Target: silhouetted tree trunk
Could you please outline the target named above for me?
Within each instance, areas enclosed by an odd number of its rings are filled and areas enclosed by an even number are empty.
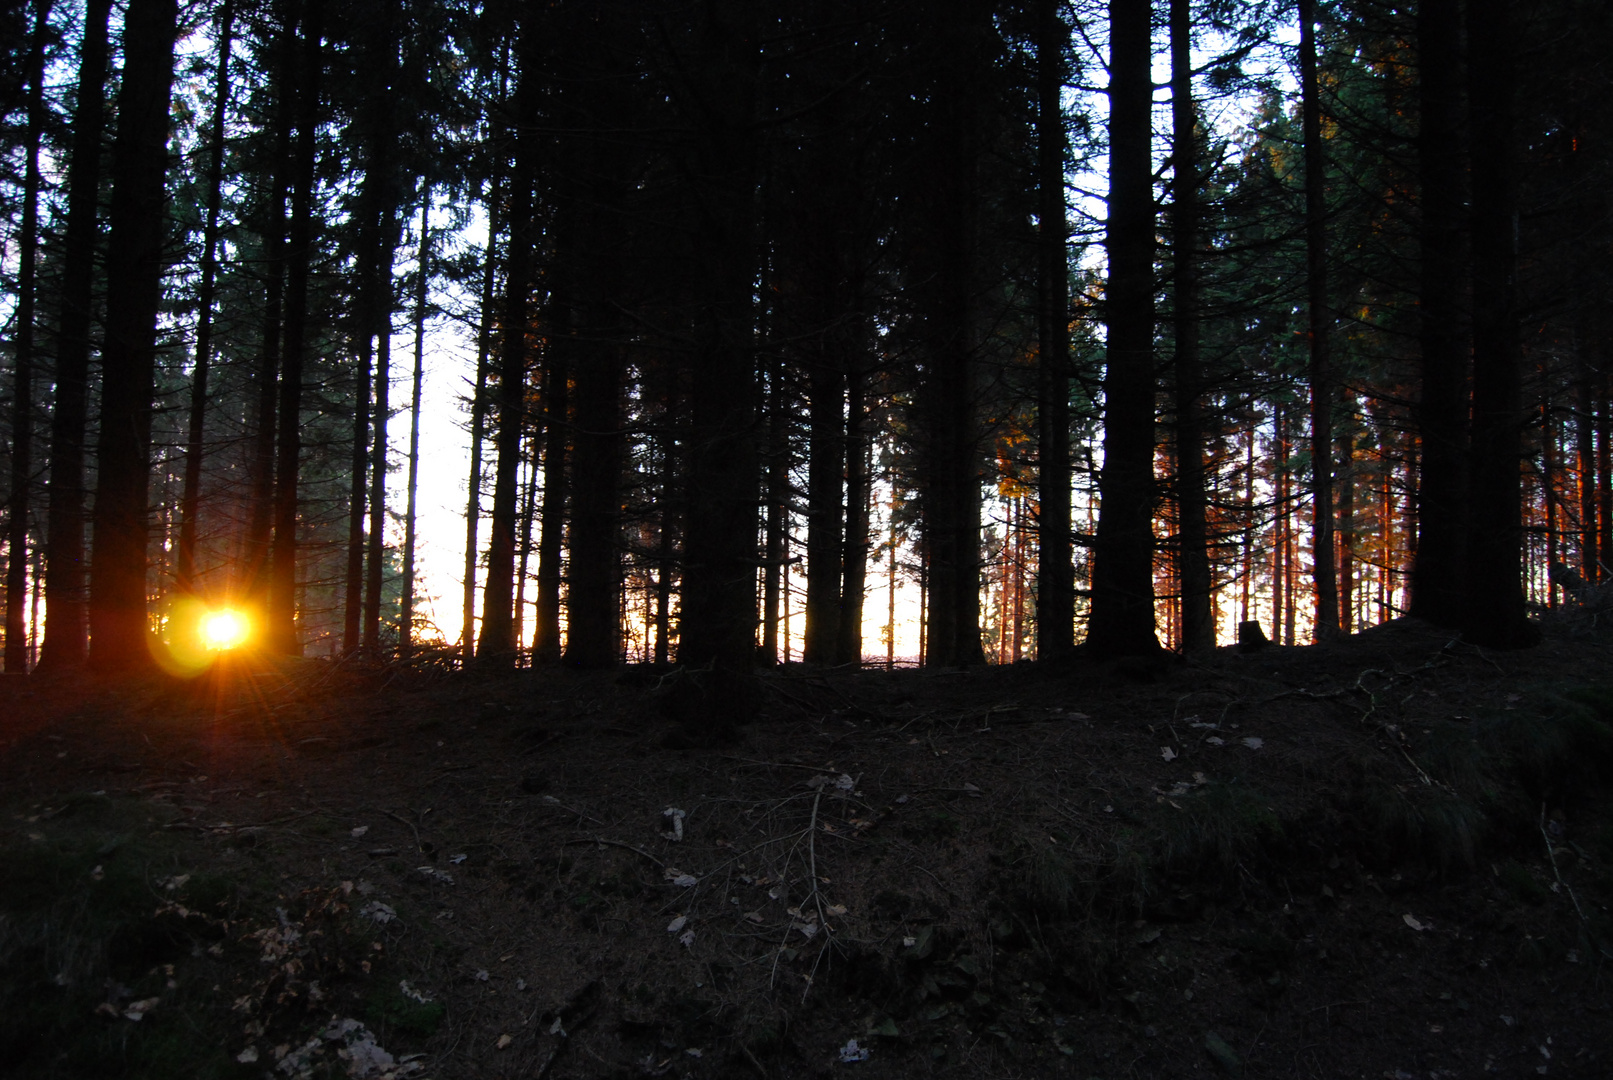
[[[46,630],[39,667],[46,672],[82,666],[89,650],[84,530],[84,456],[98,209],[101,139],[104,130],[110,0],[87,0],[72,128],[72,156],[69,168],[67,219],[63,248],[55,393],[51,424],[50,474],[46,553]]]
[[[399,230],[395,207],[388,196],[383,206],[377,233],[379,248],[369,293],[376,341],[369,472],[369,521],[365,580],[363,646],[373,653],[380,649],[381,615],[385,578],[386,479],[389,453],[388,424],[390,413],[390,359],[394,297],[393,265]]]
[[[1517,244],[1516,55],[1510,5],[1506,0],[1471,0],[1469,8],[1470,103],[1474,149],[1472,157],[1473,381],[1470,522],[1465,569],[1464,636],[1473,643],[1495,647],[1524,647],[1538,641],[1539,629],[1528,621],[1522,582],[1521,431],[1526,420],[1521,397],[1521,364],[1516,285]]]
[[[468,663],[473,658],[475,645],[475,597],[477,581],[478,545],[483,475],[483,443],[485,432],[495,298],[495,253],[502,223],[499,179],[496,174],[489,182],[487,205],[489,220],[488,244],[484,257],[477,349],[477,365],[471,403],[471,450],[467,489],[466,532],[460,649],[463,663]]]
[[[570,256],[580,291],[574,306],[576,334],[569,344],[574,363],[575,390],[565,663],[582,669],[615,666],[622,652],[621,561],[624,345],[620,313],[626,284],[623,253],[630,248],[624,215],[633,167],[624,142],[610,134],[632,123],[631,98],[621,70],[601,67],[603,53],[588,67],[569,67],[560,98],[576,129],[602,128],[563,139],[559,150],[569,173],[563,192],[583,231]],[[594,23],[595,32],[614,33],[621,24],[609,16]],[[579,101],[590,80],[598,87]]]
[[[38,157],[42,129],[45,119],[43,100],[44,60],[49,24],[50,0],[35,0],[35,23],[25,76],[27,81],[24,180],[16,284],[11,481],[6,592],[4,669],[8,673],[27,672],[28,541],[32,478],[33,397],[32,387],[35,317],[36,258],[38,243],[38,201],[41,179]]]
[[[100,670],[128,669],[148,665],[146,591],[150,431],[155,387],[156,325],[161,300],[167,223],[165,181],[168,163],[169,106],[177,14],[177,0],[132,0],[126,16],[123,41],[126,60],[122,74],[109,217],[108,289],[98,459],[90,601],[91,663]]]
[[[779,661],[779,631],[781,588],[785,573],[786,518],[790,504],[787,390],[784,385],[784,363],[775,351],[769,361],[767,381],[768,391],[768,426],[765,492],[763,623],[761,663],[775,666]]]
[[[841,589],[836,663],[859,666],[862,660],[863,644],[862,628],[869,552],[870,443],[865,395],[866,376],[857,360],[847,358],[846,478],[846,515],[842,558],[843,570]]]
[[[827,310],[825,291],[833,284],[810,272],[803,275],[809,296],[804,303],[817,332],[811,345],[808,367],[808,454],[806,576],[802,661],[811,664],[827,664],[834,661],[839,630],[843,518],[842,488],[845,457],[845,385],[841,359],[830,345],[832,313]]]
[[[515,574],[515,596],[513,610],[513,618],[518,644],[525,622],[526,589],[530,579],[529,570],[533,545],[533,528],[537,510],[538,481],[542,471],[536,458],[536,439],[529,444],[533,447],[533,459],[523,462],[525,477],[522,487],[521,504],[519,514],[519,530],[517,568]]]
[[[1068,232],[1064,173],[1067,141],[1061,104],[1069,29],[1058,15],[1062,0],[1039,0],[1037,48],[1038,80],[1038,450],[1037,528],[1038,570],[1036,607],[1038,659],[1059,661],[1074,648],[1074,579],[1072,549],[1069,378]]]
[[[221,207],[225,130],[230,87],[229,72],[234,24],[234,0],[224,0],[218,19],[218,55],[214,83],[214,106],[209,136],[205,216],[201,260],[201,277],[197,297],[197,326],[186,441],[184,478],[179,510],[181,520],[177,554],[176,585],[180,593],[191,593],[195,587],[195,557],[205,426],[212,347],[213,313],[217,271],[218,222]]]
[[[301,655],[296,624],[296,578],[299,471],[301,452],[302,396],[310,265],[313,244],[312,207],[322,73],[322,4],[311,3],[303,27],[303,51],[297,86],[298,109],[289,240],[284,355],[278,398],[278,436],[268,637],[270,646],[285,654]]]
[[[286,231],[286,202],[291,182],[296,74],[296,29],[300,6],[297,0],[283,0],[277,5],[282,21],[276,52],[274,127],[264,234],[265,298],[262,350],[258,367],[251,456],[249,463],[250,505],[245,561],[242,569],[242,589],[261,603],[267,584],[274,517],[274,485],[276,418],[283,337]]]
[[[540,91],[535,16],[528,8],[519,31],[519,70],[514,98],[514,118],[509,127],[514,150],[507,202],[509,208],[508,249],[505,265],[505,288],[495,404],[496,413],[494,490],[489,523],[488,563],[483,595],[482,625],[476,658],[498,667],[512,667],[518,646],[513,618],[513,577],[515,566],[517,488],[527,371],[527,341],[534,241],[533,190],[537,180],[537,134],[523,128],[535,114],[535,104]]]
[[[1421,353],[1421,390],[1416,414],[1420,450],[1416,552],[1410,579],[1410,614],[1442,626],[1454,626],[1460,623],[1466,525],[1467,381],[1468,350],[1461,309],[1468,277],[1462,239],[1465,181],[1462,146],[1461,0],[1422,0],[1417,9],[1420,124],[1417,147],[1421,209],[1418,305]]]
[[[343,655],[349,654],[360,648],[363,608],[367,469],[369,457],[370,391],[373,338],[361,301],[361,311],[356,319],[357,369],[354,382],[354,411],[350,468],[347,555],[344,596]],[[360,252],[366,252],[367,246],[360,243]]]
[[[1314,0],[1299,0],[1300,40],[1300,72],[1306,184],[1307,289],[1313,513],[1312,524],[1312,569],[1316,598],[1314,636],[1320,640],[1338,635],[1339,621],[1333,494],[1332,379],[1330,352],[1331,318],[1327,292],[1326,174],[1316,62]]]
[[[429,281],[431,189],[426,184],[421,210],[417,289],[415,299],[415,342],[410,413],[411,417],[408,464],[403,569],[403,591],[399,649],[400,658],[407,661],[413,652],[415,597],[415,564],[417,525],[417,498],[420,413],[423,375],[424,339]]]
[[[980,105],[971,74],[980,70],[980,58],[975,55],[986,12],[976,4],[967,10],[947,18],[940,26],[930,94],[929,149],[935,163],[927,182],[925,269],[935,278],[922,300],[928,359],[925,420],[928,425],[926,484],[921,502],[929,576],[926,663],[938,666],[983,662],[979,622],[980,554],[979,426],[975,416],[977,319],[974,291],[978,254],[979,143]]]
[[[1110,188],[1108,204],[1107,367],[1105,378],[1104,459],[1099,482],[1101,503],[1093,552],[1091,617],[1086,645],[1102,655],[1143,655],[1158,651],[1154,613],[1152,516],[1154,504],[1153,256],[1154,226],[1151,155],[1150,4],[1133,0],[1110,0]]]
[[[757,154],[754,120],[759,63],[756,11],[738,0],[713,0],[699,16],[699,86],[684,93],[677,103],[692,126],[687,152],[695,214],[689,227],[696,305],[690,387],[692,401],[679,652],[679,663],[692,667],[711,665],[730,672],[749,671],[755,660],[758,480],[754,422],[753,291],[757,261],[754,236]],[[739,695],[713,695],[710,712],[701,722],[719,728],[737,719],[747,706]]]
[[[575,441],[566,663],[577,668],[603,668],[616,664],[621,650],[620,605],[621,567],[620,511],[622,350],[614,305],[621,290],[617,253],[623,240],[615,203],[596,209],[592,239],[583,254],[590,300],[584,307],[583,347],[579,352],[576,379]],[[608,163],[592,181],[600,192],[615,172]]]
[[[534,664],[558,662],[561,657],[560,602],[562,579],[561,563],[567,498],[566,471],[570,438],[569,403],[570,370],[564,346],[545,350],[543,388],[543,493],[539,541],[539,557],[535,601],[535,627],[532,654]],[[572,333],[572,310],[567,302],[551,302],[553,336],[558,342]]]
[[[1171,208],[1174,285],[1176,491],[1178,500],[1179,583],[1181,619],[1181,646],[1184,652],[1204,651],[1215,647],[1216,631],[1212,615],[1203,448],[1201,321],[1198,259],[1200,240],[1199,156],[1196,133],[1198,119],[1193,87],[1191,0],[1170,0],[1174,191]]]

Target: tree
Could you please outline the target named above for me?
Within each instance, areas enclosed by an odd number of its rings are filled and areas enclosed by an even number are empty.
[[[234,0],[224,0],[218,18],[218,56],[215,69],[214,104],[208,148],[204,226],[201,257],[201,278],[197,298],[198,313],[185,453],[184,486],[179,508],[181,524],[177,555],[176,588],[184,594],[195,589],[195,562],[209,374],[211,365],[220,217],[224,176],[225,127],[230,93],[230,62],[234,23]]]
[[[314,239],[312,233],[312,206],[317,151],[315,137],[319,118],[323,61],[321,53],[323,36],[322,5],[311,3],[302,27],[303,46],[297,89],[296,143],[293,175],[283,359],[277,406],[279,423],[275,477],[273,546],[267,622],[271,646],[284,653],[301,655],[296,624],[296,585],[299,471],[301,450],[302,403],[309,295],[309,275]]]
[[[56,354],[56,383],[50,430],[50,476],[46,550],[46,631],[39,660],[41,671],[58,671],[82,666],[88,656],[88,578],[85,557],[84,466],[95,261],[98,233],[101,140],[105,119],[104,85],[107,77],[110,0],[87,0],[76,87],[71,158],[67,180],[68,202],[58,302],[59,326]]]
[[[1521,364],[1516,283],[1517,148],[1515,55],[1510,5],[1501,0],[1471,0],[1469,8],[1469,96],[1473,137],[1471,222],[1474,309],[1470,508],[1462,626],[1465,638],[1478,645],[1518,647],[1535,644],[1540,631],[1528,621],[1521,576],[1520,463],[1524,412],[1521,399]]]
[[[1074,582],[1072,552],[1069,379],[1069,294],[1068,233],[1065,179],[1067,144],[1062,99],[1069,30],[1059,16],[1060,0],[1039,0],[1037,5],[1038,139],[1038,444],[1037,535],[1039,551],[1036,610],[1038,657],[1051,662],[1065,658],[1074,646]]]
[[[1215,647],[1215,629],[1211,609],[1212,578],[1209,562],[1203,449],[1201,323],[1199,271],[1200,185],[1197,131],[1199,119],[1193,88],[1191,0],[1170,0],[1170,26],[1172,69],[1172,138],[1173,195],[1171,209],[1174,304],[1175,445],[1178,516],[1178,585],[1180,596],[1182,650],[1201,651]]]
[[[1153,250],[1154,208],[1151,157],[1150,4],[1112,0],[1110,7],[1110,180],[1107,239],[1109,274],[1106,290],[1107,360],[1105,379],[1104,459],[1099,483],[1101,506],[1093,549],[1092,610],[1086,644],[1099,655],[1148,655],[1158,650],[1154,614],[1152,513],[1154,505]]]
[[[529,9],[522,16],[518,30],[516,86],[508,128],[513,144],[513,160],[509,180],[506,266],[495,402],[495,476],[480,637],[477,648],[477,661],[500,667],[512,666],[518,646],[513,618],[513,577],[515,565],[517,478],[524,421],[532,263],[535,242],[533,212],[534,187],[537,181],[537,132],[530,130],[535,121],[539,86],[536,15]]]
[[[757,135],[754,120],[759,72],[757,10],[739,0],[710,0],[702,4],[656,72],[687,132],[675,151],[684,169],[688,224],[681,238],[691,268],[692,340],[686,359],[691,401],[679,662],[690,667],[712,666],[729,673],[748,671],[755,661],[755,590],[758,492],[752,290],[757,264],[755,225]],[[737,719],[747,706],[738,694],[714,697],[708,723],[718,729]]]
[[[168,164],[169,109],[178,0],[132,0],[125,20],[123,72],[112,177],[113,191],[109,214],[108,285],[98,457],[98,480],[93,518],[95,551],[90,580],[91,664],[102,670],[122,670],[149,664],[147,609],[147,549],[150,437],[155,379],[157,319],[161,302],[167,224],[165,183]]]
[[[1329,348],[1330,326],[1327,277],[1326,170],[1321,131],[1321,114],[1316,65],[1314,0],[1299,0],[1300,40],[1299,50],[1305,161],[1305,209],[1307,265],[1307,289],[1313,514],[1313,577],[1316,595],[1315,634],[1319,640],[1335,636],[1339,627],[1332,482],[1333,441],[1331,415],[1333,396]]]
[[[1420,439],[1418,537],[1411,582],[1410,613],[1444,627],[1460,624],[1465,539],[1467,427],[1467,352],[1462,303],[1468,272],[1462,232],[1463,203],[1466,181],[1462,150],[1461,11],[1459,0],[1425,0],[1418,6],[1417,27],[1420,122],[1417,147],[1421,207],[1419,296],[1420,388],[1417,420]]]
[[[45,116],[43,93],[46,48],[49,31],[50,0],[35,0],[34,27],[27,61],[26,126],[23,148],[25,156],[15,314],[12,450],[6,590],[4,670],[8,673],[26,672],[28,666],[26,624],[28,546],[32,477],[33,396],[32,387],[35,335],[36,266],[38,246],[38,202],[41,185],[39,151]]]

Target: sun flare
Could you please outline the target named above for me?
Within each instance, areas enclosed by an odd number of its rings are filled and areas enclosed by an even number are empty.
[[[248,635],[249,627],[248,620],[241,612],[226,609],[209,612],[204,618],[202,624],[202,638],[207,648],[211,650],[222,651],[236,648],[243,644]]]

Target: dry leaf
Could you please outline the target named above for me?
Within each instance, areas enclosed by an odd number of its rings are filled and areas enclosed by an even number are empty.
[[[1176,759],[1178,755],[1176,751],[1168,746],[1160,747],[1162,759],[1168,762]]]
[[[143,1019],[144,1015],[155,1008],[160,1000],[157,996],[130,1003],[124,1007],[122,1015],[129,1020],[138,1022]]]
[[[676,933],[683,930],[688,921],[687,916],[679,915],[670,922],[666,928],[669,933]]]
[[[496,1042],[496,1049],[501,1050],[507,1049],[514,1041],[512,1035],[507,1034],[501,1034]]]

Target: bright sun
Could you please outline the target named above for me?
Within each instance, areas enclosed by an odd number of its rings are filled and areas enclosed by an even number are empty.
[[[204,617],[202,624],[202,637],[207,648],[213,650],[228,650],[240,646],[246,639],[248,632],[248,620],[239,612],[226,609],[211,612]]]

